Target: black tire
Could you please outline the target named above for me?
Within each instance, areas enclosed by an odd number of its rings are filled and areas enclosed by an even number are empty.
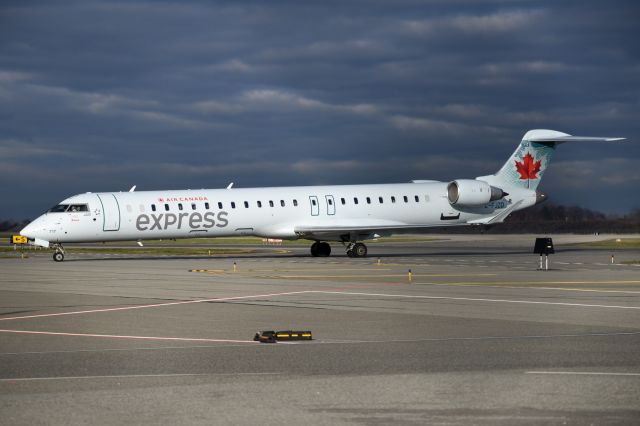
[[[354,250],[347,250],[346,252],[347,256],[351,258],[355,257],[355,255],[353,251]]]
[[[311,245],[310,250],[311,254],[313,257],[317,257],[319,256],[319,252],[318,248],[320,243],[319,242],[315,242]]]
[[[366,257],[368,251],[366,245],[362,243],[356,243],[353,248],[354,257]]]
[[[329,257],[331,253],[331,247],[329,243],[324,242],[320,242],[319,244],[318,242],[318,256],[323,257]]]
[[[61,252],[54,252],[53,256],[53,260],[56,262],[62,262],[64,259],[64,254]]]

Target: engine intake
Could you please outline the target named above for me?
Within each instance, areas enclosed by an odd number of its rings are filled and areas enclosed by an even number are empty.
[[[492,201],[498,200],[509,194],[501,189],[490,185],[483,181],[464,179],[450,182],[447,187],[447,195],[450,205],[475,207],[482,206]]]

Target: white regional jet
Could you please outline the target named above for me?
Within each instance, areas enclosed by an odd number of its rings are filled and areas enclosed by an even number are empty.
[[[231,189],[231,185],[226,189],[147,191],[104,193],[85,193],[67,198],[36,219],[19,232],[33,244],[54,249],[53,260],[64,261],[63,243],[236,236],[243,235],[292,240],[301,238],[313,241],[310,252],[314,256],[329,256],[332,248],[327,241],[342,242],[349,257],[365,257],[368,249],[361,241],[395,233],[417,232],[433,227],[465,225],[488,225],[502,222],[510,214],[543,201],[546,197],[536,189],[557,145],[567,142],[598,141],[617,141],[625,138],[578,137],[551,130],[532,130],[527,132],[513,154],[496,174],[470,179],[460,179],[449,182],[419,180],[404,184],[385,184]]]

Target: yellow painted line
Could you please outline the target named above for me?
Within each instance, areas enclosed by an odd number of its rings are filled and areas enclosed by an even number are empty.
[[[573,291],[587,292],[606,293],[640,294],[640,291],[612,290],[587,289],[583,288],[559,287],[532,287],[508,285],[485,285],[481,282],[476,283],[468,283],[464,284],[456,283],[414,283],[420,285],[454,286],[469,287],[489,287],[498,288],[521,289],[533,289],[550,290]]]
[[[407,275],[405,272],[400,274],[387,274],[365,275],[295,275],[285,275],[277,276],[276,278],[296,279],[307,278],[312,278],[310,279],[319,278],[385,278],[402,277],[406,277]],[[414,272],[414,277],[417,275],[420,277],[454,277],[477,276],[495,276],[499,274],[415,274]]]
[[[615,281],[605,280],[603,281],[526,281],[518,282],[519,284],[528,285],[562,285],[583,284],[581,285],[590,284],[640,284],[640,280],[621,280]],[[462,286],[467,285],[471,286],[494,285],[499,286],[505,284],[518,288],[517,286],[513,286],[514,281],[489,281],[485,282],[481,281],[476,281],[474,282],[431,282],[415,283],[418,284],[425,284],[460,285]],[[424,277],[424,275],[420,275],[420,277]]]
[[[291,269],[281,269],[277,268],[273,269],[247,269],[246,272],[294,272],[300,269],[304,269],[306,271],[326,271],[328,268],[310,268],[302,267],[298,269],[289,268]],[[375,267],[373,264],[372,267],[364,268],[345,268],[331,267],[332,270],[337,271],[371,271],[375,270],[380,271],[390,271],[394,269],[388,268]]]

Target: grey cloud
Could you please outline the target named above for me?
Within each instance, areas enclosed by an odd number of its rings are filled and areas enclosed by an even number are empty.
[[[241,186],[400,182],[416,179],[448,179],[479,176],[499,167],[529,128],[550,128],[575,134],[626,136],[631,140],[626,144],[562,146],[543,183],[553,198],[613,212],[640,206],[633,158],[639,158],[640,56],[636,2],[518,1],[399,1],[391,3],[382,1],[304,2],[146,2],[142,1],[8,2],[0,6],[0,170],[0,196],[18,200],[18,204],[0,207],[0,217],[32,216],[48,205],[74,192],[124,189],[138,182],[140,188],[221,187],[233,179]],[[570,176],[580,175],[604,191],[595,197]],[[30,160],[18,170],[12,166],[17,159]],[[19,178],[21,169],[30,179]]]

